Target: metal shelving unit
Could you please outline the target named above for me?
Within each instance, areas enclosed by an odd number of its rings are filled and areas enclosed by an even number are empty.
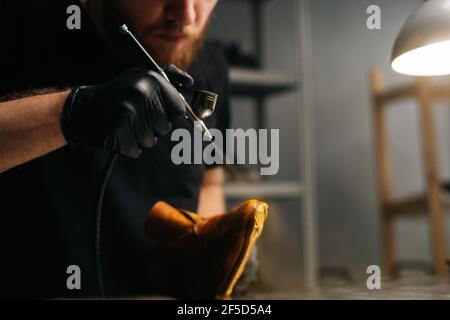
[[[296,67],[296,75],[294,79],[278,73],[265,71],[261,68],[257,69],[250,69],[238,67],[232,67],[230,71],[230,78],[232,95],[236,97],[252,97],[255,102],[255,115],[258,128],[266,128],[265,106],[266,99],[275,95],[296,91],[298,110],[298,133],[300,149],[299,161],[302,181],[273,181],[264,179],[246,182],[240,181],[227,183],[225,190],[226,197],[230,200],[241,200],[251,198],[255,198],[275,200],[291,200],[300,201],[302,208],[302,231],[301,229],[304,272],[304,282],[307,288],[316,288],[318,279],[318,248],[313,175],[312,111],[312,89],[310,85],[302,86],[302,76],[311,75],[310,32],[309,10],[310,0],[295,0],[295,55],[299,57]],[[237,1],[246,2],[253,7],[254,29],[254,42],[255,54],[258,58],[260,67],[262,66],[264,25],[263,16],[263,7],[268,0],[233,0]]]
[[[235,67],[231,67],[230,74],[231,89],[234,96],[261,96],[263,97],[281,93],[293,90],[297,85],[294,79],[292,79],[284,75],[280,74],[247,68]]]
[[[225,188],[225,192],[228,197],[235,199],[246,199],[258,197],[262,199],[290,199],[301,198],[304,194],[305,190],[303,186],[297,182],[281,181],[283,182],[261,182],[257,184],[253,183],[233,182],[227,184]]]

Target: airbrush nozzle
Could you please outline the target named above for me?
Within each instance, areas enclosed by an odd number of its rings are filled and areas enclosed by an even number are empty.
[[[126,34],[128,31],[129,30],[127,26],[125,24],[121,26],[119,30],[124,34]]]

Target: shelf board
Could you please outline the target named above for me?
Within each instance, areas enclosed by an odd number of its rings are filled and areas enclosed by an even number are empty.
[[[304,186],[298,182],[293,181],[271,182],[262,181],[260,182],[231,182],[225,184],[225,194],[228,199],[238,199],[263,198],[277,199],[281,198],[285,199],[296,199],[301,198],[304,194]]]
[[[230,79],[232,93],[236,95],[267,95],[274,94],[295,89],[296,85],[294,80],[284,75],[270,72],[247,68],[235,67],[231,67],[229,75]]]

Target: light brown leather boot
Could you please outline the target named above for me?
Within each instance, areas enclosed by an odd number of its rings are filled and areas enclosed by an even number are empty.
[[[167,258],[173,265],[178,286],[183,296],[189,298],[208,298],[225,299],[230,297],[234,287],[242,273],[255,243],[263,229],[264,223],[268,215],[268,204],[255,200],[250,200],[235,208],[229,213],[206,218],[184,210],[178,210],[164,202],[157,202],[150,211],[146,223],[146,233],[150,238],[161,241],[162,249]]]

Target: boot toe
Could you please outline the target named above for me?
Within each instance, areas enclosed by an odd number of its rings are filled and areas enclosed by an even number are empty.
[[[257,200],[250,200],[230,211],[230,213],[206,218],[198,219],[192,228],[193,232],[188,232],[164,243],[163,249],[168,259],[172,262],[183,297],[194,298],[210,298],[225,299],[230,297],[237,282],[243,272],[255,244],[263,230],[264,224],[268,216],[268,205]]]

